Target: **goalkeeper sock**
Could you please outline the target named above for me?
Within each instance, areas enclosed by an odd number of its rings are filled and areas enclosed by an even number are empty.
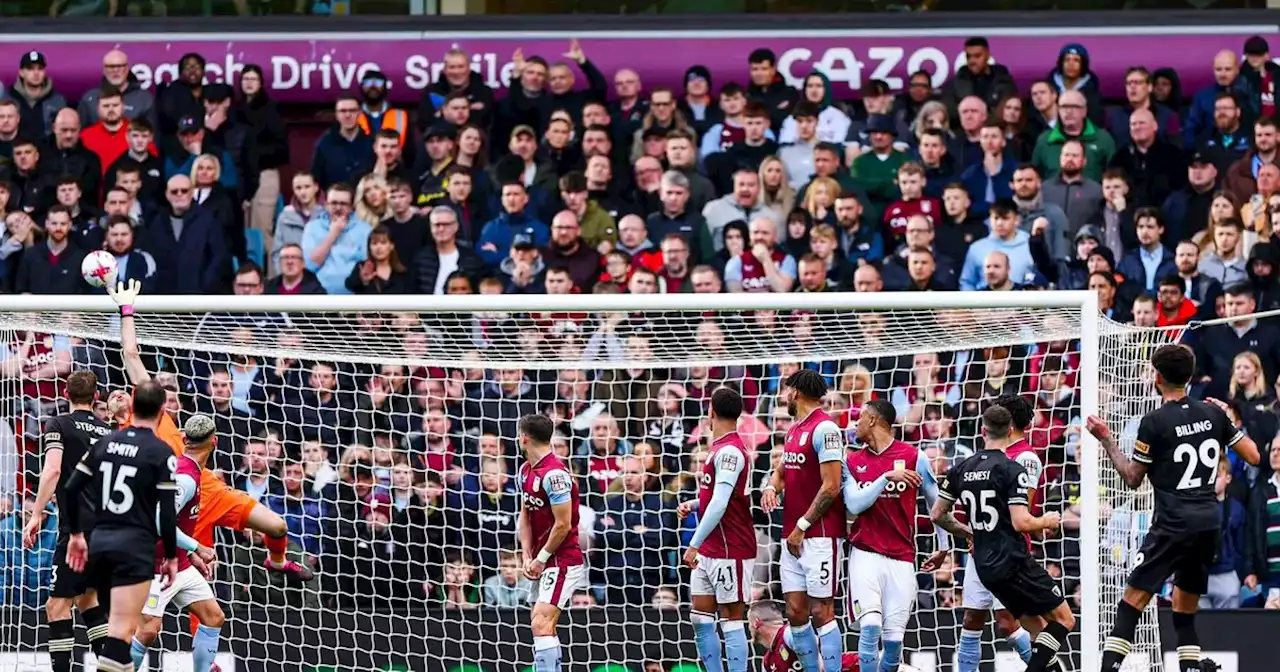
[[[834,619],[818,629],[821,658],[823,662],[824,670],[840,670],[843,654],[843,643],[838,621]]]
[[[92,649],[96,655],[101,655],[101,644],[108,634],[108,611],[100,604],[81,613],[87,632],[87,636]]]
[[[717,628],[715,615],[697,611],[691,611],[690,617],[694,630],[697,650],[706,672],[724,672],[721,655],[721,641]]]
[[[811,624],[807,622],[802,626],[798,627],[793,625],[789,626],[791,634],[792,648],[801,662],[806,672],[821,672],[817,638]]]
[[[75,643],[74,630],[74,621],[70,619],[63,619],[49,622],[49,630],[47,646],[50,654],[53,672],[71,672],[73,655]]]
[[[1020,627],[1006,638],[1011,647],[1016,651],[1024,663],[1029,662],[1032,652],[1032,647],[1030,633],[1024,628]]]
[[[744,622],[740,620],[722,622],[722,626],[724,641],[724,647],[727,672],[747,672],[749,661],[749,645]]]
[[[215,661],[218,651],[220,635],[220,628],[215,628],[205,625],[198,626],[192,645],[193,657],[195,672],[208,672]]]
[[[881,620],[878,614],[866,614],[859,621],[860,626],[858,646],[858,656],[860,671],[873,672],[879,668],[881,629]]]
[[[1130,653],[1133,639],[1141,613],[1138,609],[1121,599],[1117,607],[1115,620],[1111,633],[1104,642],[1102,664],[1101,668],[1102,672],[1118,672],[1121,667],[1126,656]]]
[[[1049,622],[1036,638],[1032,648],[1032,656],[1026,668],[1027,672],[1044,672],[1048,667],[1051,661],[1055,660],[1059,652],[1065,644],[1069,631],[1064,625],[1056,622]]]
[[[534,658],[534,672],[560,672],[561,664],[561,646],[558,636],[543,636],[534,638],[535,653]]]
[[[269,554],[269,560],[273,565],[278,567],[283,565],[287,561],[286,553],[288,542],[287,535],[279,538],[275,538],[264,535],[263,540]],[[196,672],[206,672],[198,670]]]
[[[883,643],[883,655],[880,662],[879,672],[897,672],[902,659],[903,641],[898,641],[890,640],[886,638]]]
[[[1179,668],[1181,672],[1194,671],[1200,671],[1201,649],[1198,634],[1195,628],[1195,613],[1188,613],[1172,612],[1172,622],[1176,633]]]
[[[135,638],[132,638],[130,646],[130,650],[134,671],[138,672],[141,668],[146,658],[148,647]]]
[[[957,672],[977,672],[981,660],[982,630],[962,629],[959,641],[956,668]],[[1030,648],[1028,634],[1028,653]]]

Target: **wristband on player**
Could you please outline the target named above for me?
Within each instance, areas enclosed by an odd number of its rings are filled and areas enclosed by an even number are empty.
[[[550,560],[552,556],[552,553],[543,548],[536,557],[537,561],[544,564]]]
[[[796,523],[795,527],[803,532],[807,531],[811,527],[811,522],[806,518],[801,517]]]
[[[776,493],[777,488],[773,485],[772,484],[768,484],[764,486],[763,491],[775,491]]]
[[[121,305],[120,308],[120,313],[121,317],[126,317],[134,315],[134,307],[131,305]]]

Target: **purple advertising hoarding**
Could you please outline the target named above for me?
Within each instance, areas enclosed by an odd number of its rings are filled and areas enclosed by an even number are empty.
[[[175,78],[179,56],[194,51],[207,58],[209,80],[225,81],[228,71],[234,76],[247,64],[258,64],[265,70],[273,97],[284,102],[328,103],[338,91],[353,91],[365,70],[380,69],[392,80],[392,99],[407,103],[439,75],[445,51],[457,45],[472,54],[473,66],[499,94],[506,86],[514,48],[555,61],[567,50],[569,37],[578,37],[588,57],[609,77],[624,66],[638,71],[647,88],[662,86],[679,87],[684,70],[695,63],[709,67],[717,86],[731,80],[747,83],[747,54],[762,46],[778,54],[780,71],[794,85],[816,67],[829,74],[839,98],[853,97],[865,81],[881,78],[898,90],[912,71],[923,69],[933,73],[935,86],[941,86],[963,62],[963,42],[968,35],[987,35],[994,59],[1008,67],[1022,89],[1051,70],[1064,43],[1082,43],[1107,96],[1123,96],[1123,71],[1133,65],[1176,68],[1188,95],[1212,81],[1212,57],[1222,49],[1239,53],[1246,38],[1256,33],[1275,37],[1276,25],[1251,26],[1185,26],[1122,28],[949,29],[837,31],[707,31],[547,33],[473,33],[403,32],[188,34],[127,34],[108,39],[95,35],[49,34],[0,36],[0,69],[8,84],[22,54],[35,48],[47,54],[50,73],[61,92],[73,99],[100,82],[102,55],[115,46],[126,50],[134,72],[146,88]]]

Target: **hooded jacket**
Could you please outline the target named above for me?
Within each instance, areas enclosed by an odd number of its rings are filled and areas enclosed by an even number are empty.
[[[1250,283],[1254,292],[1257,311],[1266,311],[1275,309],[1280,303],[1280,248],[1271,242],[1259,242],[1254,245],[1250,253],[1246,267]],[[1271,275],[1259,275],[1255,270],[1254,261],[1263,261],[1271,265]]]
[[[819,111],[816,135],[818,142],[843,143],[847,137],[852,121],[846,113],[832,104],[832,89],[829,78],[823,73],[815,70],[805,77],[805,82],[811,77],[819,77],[824,84],[824,98],[818,105]],[[778,143],[782,145],[798,142],[797,124],[794,116],[788,115],[783,121],[778,136]]]
[[[1101,127],[1105,121],[1105,112],[1100,91],[1100,84],[1096,76],[1091,70],[1088,50],[1080,43],[1068,43],[1061,48],[1055,68],[1048,74],[1048,80],[1054,84],[1060,94],[1072,89],[1083,94],[1086,99],[1088,118]],[[1078,55],[1082,59],[1081,70],[1081,75],[1074,84],[1068,86],[1062,68],[1065,57],[1072,54]]]
[[[43,84],[37,91],[29,91],[20,78],[7,89],[7,97],[16,103],[20,116],[18,136],[33,139],[39,139],[51,134],[53,121],[59,111],[68,106],[65,98],[54,90],[53,79],[48,76]]]

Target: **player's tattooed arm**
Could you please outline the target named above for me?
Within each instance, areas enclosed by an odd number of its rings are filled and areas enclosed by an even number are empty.
[[[953,510],[955,501],[949,497],[943,496],[935,499],[930,509],[930,517],[934,524],[954,536],[969,539],[972,535],[971,529],[966,525],[960,522],[954,517]]]
[[[1090,416],[1086,421],[1086,428],[1095,438],[1106,452],[1114,467],[1128,487],[1137,488],[1145,478],[1147,471],[1147,465],[1143,462],[1127,457],[1120,448],[1111,433],[1105,421],[1096,416]],[[1150,449],[1140,441],[1135,443],[1135,452],[1142,453]]]

